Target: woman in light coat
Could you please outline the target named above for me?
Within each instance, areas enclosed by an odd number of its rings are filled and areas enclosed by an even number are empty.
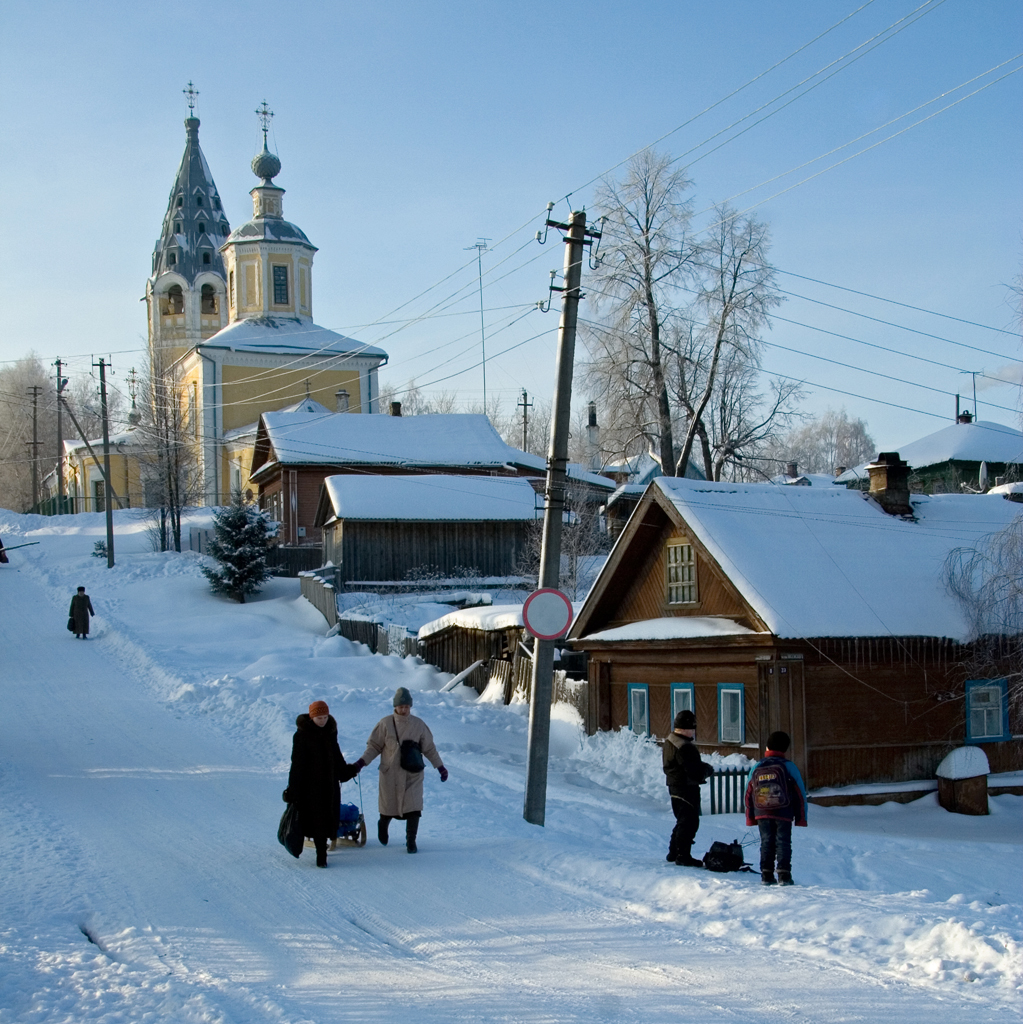
[[[431,732],[425,722],[411,714],[412,696],[407,688],[399,687],[393,699],[394,713],[380,720],[371,732],[364,755],[352,766],[361,769],[380,755],[378,839],[382,845],[387,845],[390,819],[396,818],[406,821],[406,848],[409,853],[417,852],[416,838],[423,806],[423,771],[411,772],[401,767],[401,746],[403,741],[410,740],[418,744],[424,758],[438,770],[442,783],[448,779],[448,773],[436,749]]]

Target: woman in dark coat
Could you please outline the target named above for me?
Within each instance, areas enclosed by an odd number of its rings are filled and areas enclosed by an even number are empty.
[[[288,787],[284,795],[287,802],[297,804],[303,833],[315,841],[317,866],[325,868],[327,864],[327,842],[337,836],[340,812],[340,783],[354,778],[360,769],[346,763],[337,743],[337,724],[324,701],[315,701],[310,705],[308,714],[300,714],[296,720],[297,731],[294,736]]]
[[[89,617],[95,614],[89,597],[85,591],[85,587],[77,587],[77,593],[72,598],[69,612],[69,616],[72,621],[74,634],[76,638],[86,639],[89,632]]]

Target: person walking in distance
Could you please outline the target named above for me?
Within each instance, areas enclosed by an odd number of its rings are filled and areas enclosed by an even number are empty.
[[[804,783],[797,766],[785,756],[790,746],[790,736],[782,730],[769,734],[764,758],[750,769],[745,794],[746,825],[758,825],[761,842],[760,862],[763,885],[792,885],[791,862],[791,840],[793,823],[804,828],[807,824],[807,797]],[[777,879],[774,873],[777,858]]]
[[[662,755],[664,772],[676,823],[671,835],[667,860],[680,866],[703,867],[702,860],[692,857],[691,850],[699,826],[700,810],[700,787],[713,773],[713,768],[701,759],[694,743],[696,720],[693,711],[685,710],[676,714],[672,732],[664,741]]]
[[[288,785],[283,795],[285,802],[298,804],[300,824],[304,835],[313,839],[316,850],[316,867],[327,868],[327,840],[337,838],[340,812],[340,784],[358,775],[359,768],[346,762],[338,746],[337,724],[325,702],[318,700],[309,705],[308,714],[299,714],[296,720]]]
[[[447,782],[448,774],[436,749],[431,732],[425,722],[411,714],[412,696],[407,688],[399,686],[393,699],[394,712],[380,720],[371,732],[365,752],[353,767],[361,769],[380,756],[378,839],[382,845],[387,845],[389,824],[394,817],[406,823],[406,848],[408,853],[417,853],[417,836],[423,805],[423,779],[424,759],[437,768],[442,782]]]
[[[76,638],[87,639],[89,631],[90,617],[95,615],[91,600],[86,593],[84,586],[78,586],[76,595],[72,596],[69,613],[69,626],[72,630]]]

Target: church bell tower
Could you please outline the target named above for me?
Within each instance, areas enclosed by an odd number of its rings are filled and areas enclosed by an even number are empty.
[[[164,372],[184,354],[228,324],[227,280],[220,248],[231,232],[214,180],[199,144],[199,119],[194,116],[195,100],[198,93],[189,81],[186,93],[190,114],[185,121],[186,145],[171,191],[160,235],[153,252],[152,269],[146,288],[150,358],[153,372]]]

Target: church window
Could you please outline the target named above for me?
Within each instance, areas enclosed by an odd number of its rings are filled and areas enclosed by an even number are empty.
[[[211,254],[207,252],[203,252],[203,264],[208,266],[211,262]]]
[[[214,287],[209,284],[204,284],[201,289],[201,312],[204,314],[214,314],[218,312],[218,305],[217,296]],[[209,254],[204,254],[207,258]]]
[[[219,210],[221,209],[221,203],[219,198],[213,198],[214,209]]]
[[[170,315],[179,314],[183,312],[183,293],[180,285],[174,285],[167,291],[167,302],[165,308],[165,314]]]
[[[200,195],[196,197],[196,201],[198,206],[201,207],[203,206],[203,197]]]
[[[181,233],[182,229],[182,225],[181,222],[175,222],[175,233]]]
[[[200,233],[205,233],[206,230],[206,226],[204,222],[200,222],[198,225],[198,229]]]
[[[221,225],[221,234],[226,237],[230,234],[229,228],[226,223]]]
[[[274,303],[278,305],[287,305],[289,300],[288,295],[288,275],[286,266],[275,265],[273,268],[273,277]]]
[[[173,251],[168,254],[168,266],[176,266],[176,255]]]
[[[229,274],[229,299],[230,305],[233,309],[237,304],[235,294],[235,274],[232,269]]]
[[[179,196],[177,199],[176,203],[176,207],[180,208],[183,204],[183,197]]]

